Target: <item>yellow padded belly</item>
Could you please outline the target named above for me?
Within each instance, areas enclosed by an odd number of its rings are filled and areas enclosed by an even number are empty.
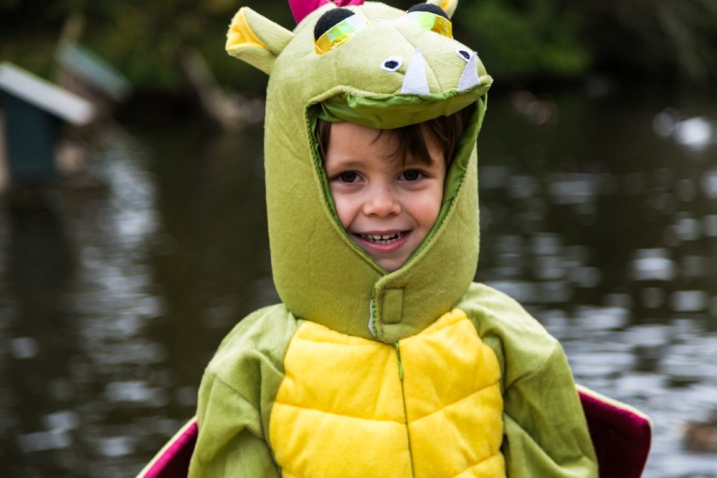
[[[494,353],[478,336],[474,327],[463,311],[455,308],[422,332],[399,342],[399,347],[341,334],[311,322],[304,322],[292,339],[285,357],[285,378],[279,389],[270,419],[270,442],[285,477],[307,478],[342,477],[505,477],[504,464],[500,449],[503,431],[499,365]],[[399,349],[404,381],[399,375]]]

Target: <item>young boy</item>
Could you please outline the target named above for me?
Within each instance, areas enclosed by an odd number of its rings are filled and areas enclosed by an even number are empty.
[[[560,345],[514,301],[487,286],[472,283],[478,258],[477,173],[476,140],[485,109],[485,93],[492,82],[474,52],[452,39],[449,17],[456,8],[453,0],[418,5],[405,13],[378,3],[342,8],[324,4],[290,32],[245,8],[236,15],[228,36],[227,50],[270,74],[267,101],[265,157],[269,230],[274,280],[283,303],[260,310],[243,319],[223,341],[202,379],[197,412],[199,434],[190,466],[190,476],[295,477],[597,477],[596,460],[573,379]]]
[[[377,130],[348,122],[336,123],[332,128],[330,123],[318,120],[317,136],[334,204],[340,223],[349,236],[371,259],[388,272],[398,270],[418,248],[435,224],[441,207],[446,172],[461,130],[460,112],[447,117],[440,117],[427,122],[395,130]]]

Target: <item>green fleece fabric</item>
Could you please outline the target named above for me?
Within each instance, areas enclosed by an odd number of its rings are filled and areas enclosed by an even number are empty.
[[[351,7],[372,22],[370,27],[337,49],[322,55],[314,53],[313,28],[318,18],[334,5],[326,5],[307,17],[294,31],[295,37],[277,58],[272,69],[268,85],[265,146],[268,219],[274,281],[281,299],[293,313],[347,334],[370,338],[369,323],[373,300],[374,331],[378,340],[389,343],[417,333],[446,311],[459,299],[474,277],[478,254],[477,186],[475,136],[466,138],[473,147],[462,149],[451,168],[468,171],[456,195],[444,204],[443,220],[436,225],[430,240],[406,266],[390,274],[376,264],[352,242],[336,219],[324,187],[325,177],[320,159],[311,144],[311,119],[317,115],[321,103],[342,96],[351,99],[365,119],[391,117],[393,111],[423,105],[429,110],[443,99],[476,105],[481,117],[485,104],[482,97],[492,81],[479,60],[476,64],[481,86],[458,92],[458,82],[467,62],[456,53],[457,48],[472,51],[458,42],[400,20],[404,12],[379,3],[368,3],[360,7]],[[417,47],[424,56],[430,95],[401,95],[403,72],[388,72],[381,69],[382,62],[389,56],[401,56],[404,73]],[[395,309],[384,303],[385,289],[403,289],[402,316],[386,316],[385,312]],[[478,128],[469,128],[470,135],[477,135]],[[411,122],[411,116],[396,115]]]
[[[483,341],[494,350],[501,369],[501,387],[504,398],[504,439],[502,450],[505,456],[507,476],[511,478],[598,478],[596,460],[584,416],[567,361],[559,343],[517,303],[502,293],[481,284],[473,284],[455,306],[466,313]],[[225,339],[208,367],[200,389],[198,408],[199,438],[191,464],[190,477],[217,476],[276,477],[281,476],[269,445],[268,427],[273,401],[283,378],[283,360],[289,342],[301,323],[282,304],[260,310],[241,321]]]
[[[280,476],[268,446],[264,430],[269,430],[268,423],[274,398],[284,375],[283,359],[291,338],[301,324],[284,306],[278,305],[258,310],[242,320],[223,341],[205,372],[201,385],[198,399],[197,418],[201,428],[190,466],[189,476],[203,477],[228,476],[269,477]]]
[[[541,325],[511,298],[483,284],[472,284],[468,291],[455,306],[464,311],[473,322],[480,337],[494,350],[503,370],[505,440],[503,446],[509,477],[562,477],[579,478],[597,476],[597,463],[584,414],[567,360],[559,342],[548,334]]]
[[[303,320],[315,322],[341,333],[390,344],[417,334],[455,306],[467,312],[479,335],[494,351],[501,366],[504,397],[504,453],[509,477],[597,477],[597,464],[570,371],[560,346],[519,306],[498,291],[473,284],[479,249],[476,140],[486,107],[486,93],[492,81],[477,56],[474,63],[480,84],[461,89],[458,83],[468,63],[456,50],[472,50],[453,40],[401,19],[405,12],[373,2],[350,8],[368,20],[370,26],[336,49],[323,54],[314,52],[313,28],[320,16],[336,6],[330,3],[309,14],[292,33],[244,8],[235,18],[258,30],[251,35],[234,34],[233,38],[258,38],[267,48],[235,42],[226,46],[230,53],[270,73],[265,124],[265,163],[269,233],[274,282],[283,304],[259,311],[242,320],[224,341],[208,368],[200,388],[197,416],[200,432],[189,476],[280,476],[269,442],[268,427],[274,399],[284,377],[284,357],[292,337]],[[467,107],[474,109],[449,170],[439,219],[422,245],[403,267],[388,274],[351,241],[337,219],[312,130],[318,116],[334,121],[351,120],[373,127],[402,126]],[[423,54],[429,95],[401,94],[404,76],[417,48]],[[400,57],[404,64],[395,72],[384,71],[380,65],[389,57]],[[431,1],[453,12],[456,1]]]

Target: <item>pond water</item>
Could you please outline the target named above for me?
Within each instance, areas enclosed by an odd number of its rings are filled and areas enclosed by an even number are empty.
[[[11,477],[132,477],[194,412],[198,379],[220,340],[238,319],[258,307],[278,301],[271,277],[264,202],[261,126],[252,126],[234,135],[209,136],[195,124],[135,129],[98,153],[93,172],[107,187],[48,192],[48,207],[19,210],[0,205],[0,475]],[[493,94],[480,141],[481,255],[477,278],[519,299],[564,345],[578,382],[650,414],[655,434],[645,477],[717,477],[717,454],[686,449],[681,436],[689,422],[705,420],[717,406],[717,103],[713,98],[648,91],[611,92],[611,83],[596,79],[587,90],[537,96],[525,90]]]

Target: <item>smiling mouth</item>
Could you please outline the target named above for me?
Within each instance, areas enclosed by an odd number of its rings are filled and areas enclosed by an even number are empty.
[[[390,244],[402,238],[406,234],[403,232],[399,232],[392,234],[385,235],[365,234],[358,234],[363,240],[377,244],[385,245]]]

